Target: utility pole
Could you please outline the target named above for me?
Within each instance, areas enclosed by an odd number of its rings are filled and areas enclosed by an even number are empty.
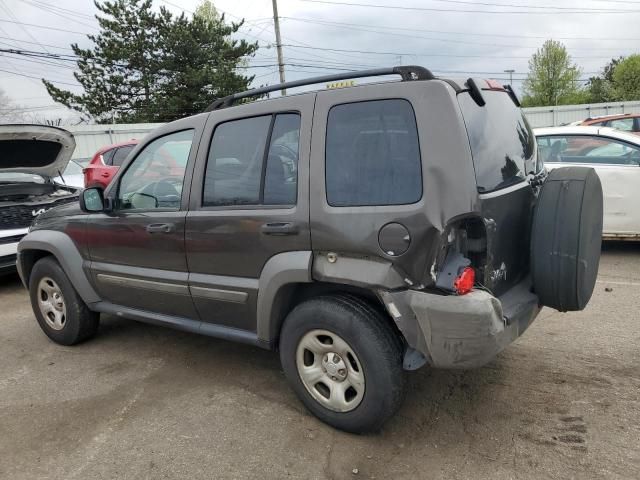
[[[273,12],[275,34],[276,36],[276,43],[278,63],[280,83],[285,83],[285,77],[283,56],[282,51],[282,45],[280,32],[279,19],[277,7],[277,0],[272,0]],[[286,95],[286,89],[282,88],[281,93],[283,96]]]
[[[513,73],[515,73],[515,70],[513,69],[506,69],[508,70],[504,70],[504,72],[509,74],[509,85],[512,86],[513,78]]]

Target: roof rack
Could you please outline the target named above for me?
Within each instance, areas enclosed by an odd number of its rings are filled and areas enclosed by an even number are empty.
[[[306,79],[291,81],[249,90],[233,94],[216,100],[209,105],[205,111],[208,112],[229,107],[237,100],[244,98],[257,96],[279,90],[321,83],[358,78],[391,75],[400,75],[403,81],[416,80],[431,80],[435,78],[431,71],[421,66],[396,66],[392,67],[348,72],[337,74],[314,77]]]

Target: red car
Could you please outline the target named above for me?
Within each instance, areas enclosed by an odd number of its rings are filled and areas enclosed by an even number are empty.
[[[138,140],[133,139],[128,141],[107,146],[97,151],[87,166],[83,170],[85,188],[96,187],[106,188],[117,171],[128,155],[138,143]]]
[[[626,114],[621,114],[593,117],[591,117],[583,121],[574,124],[581,125],[608,127],[614,128],[622,131],[626,131],[640,136],[640,114],[633,114],[630,113]]]

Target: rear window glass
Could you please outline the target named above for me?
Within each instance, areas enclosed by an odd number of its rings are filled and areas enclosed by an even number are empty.
[[[422,197],[422,179],[420,153],[415,116],[411,105],[407,100],[394,99],[390,100],[369,101],[338,105],[331,108],[328,118],[326,138],[326,193],[329,206],[360,206],[409,204],[417,202]]]
[[[524,180],[527,174],[535,172],[535,137],[521,110],[515,106],[508,94],[497,91],[482,91],[487,105],[479,107],[467,92],[458,96],[466,126],[474,164],[477,188],[480,193],[490,192],[513,185]]]

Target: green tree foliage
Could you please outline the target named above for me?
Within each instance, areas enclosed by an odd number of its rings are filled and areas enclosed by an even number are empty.
[[[612,75],[614,96],[617,101],[621,101],[640,100],[640,54],[634,54],[622,60],[616,65]]]
[[[194,15],[213,22],[220,20],[220,16],[219,13],[212,2],[209,0],[203,0],[197,8]]]
[[[560,41],[548,40],[533,55],[529,61],[529,72],[523,86],[523,106],[541,106],[565,104],[569,104],[582,97],[578,81],[581,71],[572,61],[564,45]]]
[[[640,100],[640,55],[636,54],[628,57],[621,57],[612,59],[604,68],[601,76],[591,77],[587,85],[587,89],[589,93],[589,101],[592,103],[599,103],[613,101],[623,101]]]
[[[601,103],[614,100],[615,95],[613,89],[613,73],[616,67],[623,59],[622,57],[612,59],[604,68],[602,75],[593,77],[590,78],[587,84],[588,98],[588,103]]]
[[[84,91],[80,94],[58,88],[52,82],[42,80],[54,100],[100,122],[165,122],[200,112],[216,98],[247,88],[253,79],[238,72],[238,66],[243,72],[244,60],[258,49],[257,45],[230,39],[243,23],[226,24],[223,16],[218,16],[211,3],[191,18],[184,15],[175,17],[163,7],[156,13],[152,8],[152,0],[112,0],[94,2],[99,12],[97,16],[101,32],[87,37],[95,44],[92,48],[82,49],[76,43],[71,46],[78,58],[78,70],[74,74]]]

